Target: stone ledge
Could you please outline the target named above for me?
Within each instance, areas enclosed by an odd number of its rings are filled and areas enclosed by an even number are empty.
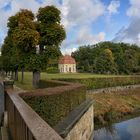
[[[85,101],[71,112],[64,120],[54,127],[54,129],[61,137],[65,138],[68,134],[70,131],[74,126],[80,119],[89,108],[92,104],[93,106],[93,100],[89,99],[88,99]]]
[[[98,89],[88,90],[87,93],[92,94],[103,93],[107,94],[108,93],[115,93],[113,92],[117,93],[121,91],[132,90],[133,89],[140,88],[140,84],[136,85],[131,85],[121,86],[111,87]]]
[[[14,81],[12,80],[5,80],[3,81],[4,87],[4,89],[11,89],[9,88],[13,89]]]

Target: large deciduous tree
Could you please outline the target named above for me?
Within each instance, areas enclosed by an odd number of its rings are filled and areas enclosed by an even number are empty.
[[[29,10],[21,10],[15,15],[10,17],[8,20],[7,27],[8,25],[8,34],[6,38],[2,47],[2,49],[3,65],[6,65],[6,60],[8,60],[7,57],[9,57],[9,60],[10,70],[15,71],[15,80],[18,80],[18,72],[19,66],[22,70],[22,82],[23,80],[23,68],[24,68],[26,64],[24,63],[25,61],[25,56],[29,56],[32,53],[36,52],[36,46],[39,42],[39,38],[40,36],[38,32],[37,30],[36,32],[36,25],[34,21],[34,14]],[[7,70],[7,66],[3,68],[6,68]]]
[[[63,40],[65,39],[66,35],[65,31],[63,27],[60,23],[61,19],[60,14],[61,14],[59,10],[56,7],[52,6],[47,6],[43,8],[40,8],[37,15],[37,20],[36,24],[37,30],[40,34],[39,47],[40,48],[39,51],[40,56],[39,57],[42,63],[47,66],[47,64],[49,60],[50,57],[52,57],[52,55],[57,57],[61,54],[60,52],[60,48],[59,48]],[[34,63],[33,63],[36,68],[34,66],[33,73],[33,80],[34,86],[35,88],[38,84],[40,77],[40,71],[42,67],[38,67],[40,64],[40,62],[36,63],[38,64]],[[33,59],[35,60],[34,56],[33,58]],[[51,49],[51,53],[50,51]],[[34,62],[33,60],[32,62]]]
[[[28,59],[28,57],[26,58],[24,58],[28,55],[32,55],[32,53],[36,53],[36,46],[38,45],[40,36],[37,30],[36,29],[36,24],[34,20],[34,15],[31,11],[27,10],[22,10],[15,15],[17,18],[18,23],[17,25],[19,26],[15,27],[15,28],[12,33],[13,41],[14,45],[19,49],[21,53],[20,56],[21,56],[20,58],[21,62],[20,60],[20,65],[22,72],[22,83],[23,81],[23,74],[25,65],[28,65],[29,61],[28,62],[24,59]],[[27,64],[25,63],[26,61],[27,63]]]
[[[100,56],[97,58],[96,63],[96,68],[97,72],[100,71],[98,72],[105,73],[115,73],[116,71],[115,62],[114,61],[114,57],[111,50],[110,49],[106,49],[102,52],[101,52]]]

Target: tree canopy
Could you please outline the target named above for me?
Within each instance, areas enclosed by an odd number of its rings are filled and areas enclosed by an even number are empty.
[[[87,45],[79,47],[79,49],[73,53],[72,52],[72,56],[76,59],[77,63],[77,67],[79,71],[85,72],[104,73],[113,73],[126,74],[130,74],[138,72],[140,72],[140,49],[137,45],[133,44],[121,43],[105,42],[101,42],[95,45]]]

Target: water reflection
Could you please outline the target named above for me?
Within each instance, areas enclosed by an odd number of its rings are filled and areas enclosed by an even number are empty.
[[[140,117],[138,117],[130,120],[115,124],[110,127],[102,128],[98,130],[97,129],[94,133],[94,140],[140,140]]]

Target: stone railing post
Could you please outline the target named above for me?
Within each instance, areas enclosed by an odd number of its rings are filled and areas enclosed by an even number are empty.
[[[14,81],[12,80],[5,80],[3,81],[4,89],[4,90],[11,89],[13,89]]]

